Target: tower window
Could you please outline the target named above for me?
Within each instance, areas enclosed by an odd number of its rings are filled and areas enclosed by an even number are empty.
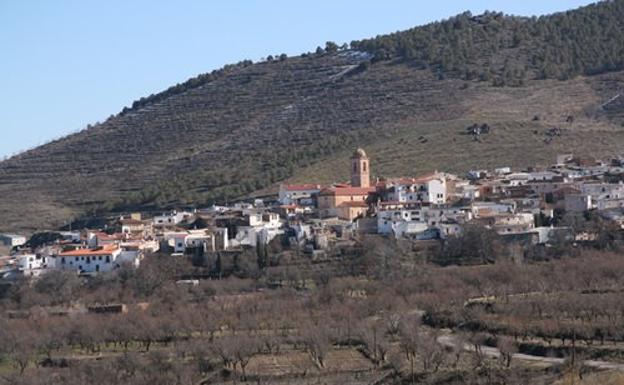
[[[366,172],[367,170],[367,162],[363,162],[363,171]]]

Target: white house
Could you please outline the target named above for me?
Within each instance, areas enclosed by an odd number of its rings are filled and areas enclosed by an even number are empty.
[[[462,209],[453,207],[447,208],[431,206],[414,207],[386,204],[384,208],[380,209],[377,214],[377,228],[379,234],[394,234],[398,237],[405,234],[415,234],[422,233],[427,230],[439,230],[441,236],[455,234],[461,231],[460,224],[470,220],[472,217],[470,212]]]
[[[146,236],[152,232],[152,222],[148,220],[147,221],[138,219],[130,218],[125,218],[120,221],[123,235],[124,234],[143,236]]]
[[[45,270],[48,266],[48,257],[34,254],[25,254],[16,256],[17,266],[19,270],[26,276],[37,276]]]
[[[417,203],[440,204],[446,203],[447,197],[447,192],[446,179],[442,173],[434,173],[416,179],[410,178],[404,178],[393,181],[387,183],[388,190],[387,195],[387,200],[396,202],[407,203]]]
[[[399,238],[404,236],[409,235],[421,234],[426,232],[430,229],[428,225],[422,222],[408,221],[401,221],[393,224],[393,232],[396,238]]]
[[[227,228],[214,228],[210,230],[202,229],[179,232],[164,233],[163,239],[167,246],[173,249],[173,254],[184,254],[189,249],[203,248],[203,252],[209,252],[221,250],[227,250],[230,246],[228,235]]]
[[[509,184],[509,186],[518,186],[527,184],[528,181],[530,176],[529,173],[521,172],[514,172],[516,173],[511,173],[504,176],[504,180],[506,180]]]
[[[395,209],[380,210],[377,214],[377,232],[380,234],[395,234],[396,236],[423,231],[427,229],[428,225],[424,217],[424,213],[419,209],[397,208]]]
[[[498,175],[503,175],[510,174],[511,172],[511,168],[509,167],[499,167],[501,168],[496,168],[494,169],[494,173]]]
[[[395,210],[379,210],[377,213],[377,232],[380,234],[393,234],[393,229],[397,222],[412,221],[412,217],[410,211],[406,209],[397,209]]]
[[[62,270],[66,270],[75,271],[79,273],[84,273],[107,272],[119,267],[125,262],[133,262],[126,259],[119,258],[123,250],[117,246],[106,246],[103,247],[65,251],[60,253],[54,257],[54,268]]]
[[[282,222],[280,218],[279,214],[271,212],[266,212],[262,214],[262,216],[263,226],[268,228],[275,229],[282,227]]]
[[[21,235],[13,234],[0,234],[0,243],[1,243],[5,246],[12,247],[10,248],[17,247],[24,245],[27,241],[26,237]]]
[[[591,195],[592,200],[617,199],[624,198],[624,184],[591,183],[587,183],[580,186],[581,192],[582,194]]]
[[[190,231],[184,240],[185,246],[188,250],[189,248],[196,249],[201,249],[205,252],[211,252],[217,250],[217,244],[215,234],[204,230],[200,231]]]
[[[181,212],[173,211],[172,213],[160,215],[153,218],[153,225],[157,227],[172,226],[180,223],[186,219],[192,217],[194,213],[186,212]]]
[[[499,234],[510,233],[515,233],[529,230],[534,228],[534,215],[531,213],[517,213],[513,214],[500,214],[493,217],[494,221],[493,227]]]
[[[455,198],[456,199],[463,199],[467,200],[472,201],[479,198],[481,194],[479,186],[471,184],[467,181],[456,181],[454,184],[454,189],[452,193],[451,199]]]
[[[166,233],[164,235],[164,240],[168,246],[172,248],[174,254],[181,254],[185,252],[186,248],[186,239],[189,233],[185,231],[186,232]]]
[[[482,217],[486,217],[515,212],[515,203],[511,202],[506,203],[498,202],[473,202],[471,205],[472,216],[476,218]]]

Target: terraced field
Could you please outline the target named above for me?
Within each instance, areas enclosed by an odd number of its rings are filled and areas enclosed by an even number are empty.
[[[624,139],[619,103],[611,103],[608,110],[600,107],[623,90],[624,74],[619,72],[564,81],[534,80],[521,87],[493,87],[486,82],[440,79],[431,72],[397,61],[377,62],[364,69],[357,65],[368,58],[353,52],[317,55],[234,68],[226,74],[198,87],[113,117],[94,127],[34,149],[0,163],[0,230],[27,231],[58,226],[71,219],[99,209],[198,205],[244,197],[256,191],[273,191],[281,180],[312,180],[323,182],[346,179],[348,156],[354,146],[363,146],[371,156],[374,175],[410,175],[434,169],[462,172],[474,167],[521,166],[550,163],[558,151],[606,156],[619,153]],[[462,132],[472,123],[488,123],[493,129],[478,142]],[[560,127],[563,134],[549,143],[544,142],[546,129]],[[567,122],[568,115],[575,117],[572,123]]]

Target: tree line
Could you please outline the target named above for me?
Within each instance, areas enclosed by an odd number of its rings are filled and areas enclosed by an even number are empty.
[[[491,82],[496,85],[521,85],[525,80],[534,78],[565,79],[578,75],[589,75],[624,69],[624,0],[602,2],[574,10],[540,17],[515,17],[496,12],[489,12],[476,16],[466,12],[446,20],[374,38],[351,42],[351,48],[373,53],[378,61],[393,57],[399,57],[421,68],[430,68],[441,77],[450,76],[470,80],[476,79]]]

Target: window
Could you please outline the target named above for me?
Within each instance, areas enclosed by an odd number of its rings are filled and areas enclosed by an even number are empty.
[[[367,170],[367,162],[363,162],[363,171],[366,172]]]
[[[106,263],[110,263],[110,257],[108,254],[106,257]]]

